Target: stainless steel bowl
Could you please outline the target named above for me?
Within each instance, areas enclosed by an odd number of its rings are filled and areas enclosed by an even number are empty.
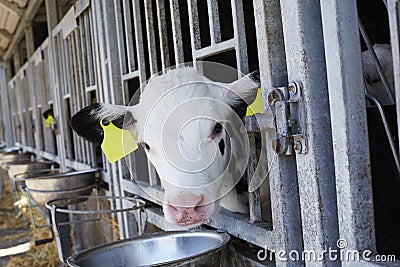
[[[9,177],[12,178],[17,174],[24,173],[28,173],[39,170],[44,169],[50,169],[52,166],[55,167],[59,165],[55,162],[42,160],[41,161],[23,160],[19,160],[17,161],[13,161],[4,163],[5,168],[8,170]]]
[[[167,232],[157,233],[150,235],[118,241],[88,249],[78,253],[67,259],[68,266],[93,267],[108,267],[153,266],[227,266],[224,255],[226,246],[230,239],[229,234],[212,231],[187,231],[183,232]]]
[[[33,156],[34,158],[34,154],[30,153],[20,153],[17,151],[10,151],[8,152],[0,153],[0,164],[3,165],[8,162],[23,160],[30,160]]]
[[[61,172],[59,169],[51,169],[49,170],[38,171],[31,173],[25,173],[14,175],[16,182],[25,182],[26,190],[37,204],[41,205],[45,205],[45,203],[53,199],[60,198],[69,198],[82,195],[90,195],[93,187],[98,169],[93,169],[78,171]]]
[[[74,197],[79,196],[86,196],[91,194],[94,187],[94,184],[88,186],[80,188],[75,189],[61,190],[38,190],[26,188],[26,190],[34,200],[36,204],[43,206],[49,201],[60,198],[65,199],[58,202],[59,206],[65,206],[78,203],[82,201],[78,199],[74,200]]]

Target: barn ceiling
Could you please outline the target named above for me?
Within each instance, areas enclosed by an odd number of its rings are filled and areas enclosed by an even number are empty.
[[[0,56],[3,56],[7,50],[17,29],[19,23],[25,12],[27,6],[30,0],[0,0]]]

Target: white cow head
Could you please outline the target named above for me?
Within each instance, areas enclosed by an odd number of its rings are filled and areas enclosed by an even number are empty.
[[[116,125],[130,131],[133,136],[138,136],[138,140],[145,148],[148,159],[155,166],[165,192],[163,208],[166,220],[181,226],[192,226],[200,224],[217,212],[220,205],[230,211],[246,213],[248,209],[246,204],[240,201],[234,187],[241,177],[247,164],[248,140],[236,109],[245,107],[255,99],[257,90],[260,85],[258,72],[250,74],[232,83],[227,84],[214,82],[201,75],[193,68],[185,68],[169,70],[161,75],[152,77],[148,82],[141,96],[139,104],[132,106],[122,106],[106,104],[98,104],[84,108],[71,119],[71,126],[80,135],[93,142],[101,143],[103,131],[99,123],[100,119],[112,121]]]

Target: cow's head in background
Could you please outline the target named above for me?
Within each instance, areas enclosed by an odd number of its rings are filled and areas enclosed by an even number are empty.
[[[71,118],[71,126],[78,134],[91,141],[101,143],[103,132],[99,120],[109,120],[119,127],[130,131],[133,136],[138,136],[138,142],[144,146],[147,156],[158,172],[165,193],[163,208],[166,220],[181,226],[195,226],[210,218],[221,206],[231,211],[243,213],[248,212],[247,203],[243,202],[234,187],[244,173],[248,159],[248,140],[237,110],[254,101],[260,84],[258,73],[253,73],[228,84],[214,82],[201,75],[193,68],[186,67],[167,71],[163,74],[150,79],[141,95],[139,104],[132,106],[122,106],[107,104],[97,104],[85,108]]]

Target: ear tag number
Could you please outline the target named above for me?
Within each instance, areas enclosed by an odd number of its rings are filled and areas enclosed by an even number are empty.
[[[261,88],[258,88],[256,99],[254,101],[251,105],[249,105],[246,111],[246,116],[251,116],[255,114],[264,114],[264,111],[262,99],[262,95]]]
[[[101,147],[109,162],[113,163],[129,154],[134,151],[138,148],[137,142],[137,138],[133,137],[131,133],[127,130],[124,130],[117,127],[110,121],[105,125],[101,119],[100,124],[103,129],[104,134],[103,141]]]
[[[48,115],[48,116],[45,120],[45,128],[50,128],[53,123],[54,125],[54,117],[52,115]]]

